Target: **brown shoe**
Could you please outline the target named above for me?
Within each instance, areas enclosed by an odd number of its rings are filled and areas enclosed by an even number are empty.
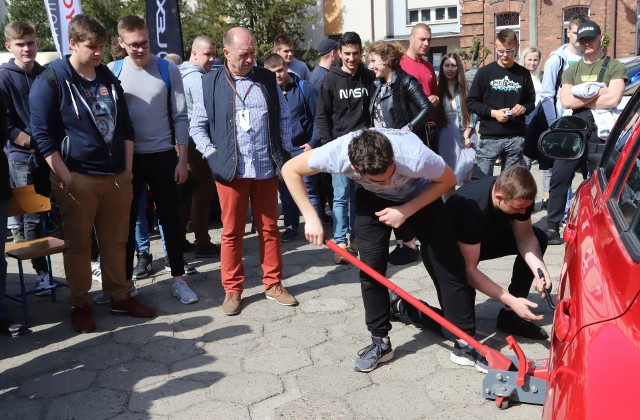
[[[222,310],[225,316],[231,316],[239,314],[241,310],[240,306],[241,302],[241,294],[238,292],[227,292],[225,298],[225,299],[222,305]]]
[[[280,282],[273,285],[265,291],[265,295],[267,299],[275,300],[278,304],[286,306],[295,306],[299,304],[295,297],[294,297],[283,287],[281,282]]]
[[[91,305],[77,304],[71,308],[71,321],[73,329],[78,333],[87,333],[94,332],[96,329],[95,321],[93,316],[92,307]]]
[[[120,301],[112,301],[110,311],[112,315],[125,315],[140,318],[151,318],[155,316],[155,309],[150,306],[144,304],[134,297],[129,296],[125,299]]]
[[[334,263],[337,264],[347,264],[348,262],[344,257],[337,253],[335,253],[334,256]],[[337,246],[343,249],[348,250],[348,246],[346,244],[342,243],[338,243]]]

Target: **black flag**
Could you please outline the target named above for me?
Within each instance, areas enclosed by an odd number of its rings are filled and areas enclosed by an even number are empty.
[[[150,36],[150,47],[153,54],[163,57],[169,53],[174,53],[183,57],[184,53],[182,40],[180,16],[177,0],[146,0],[146,20]]]

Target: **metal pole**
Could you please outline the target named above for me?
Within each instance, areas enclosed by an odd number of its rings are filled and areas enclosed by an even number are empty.
[[[538,47],[538,16],[537,12],[538,6],[538,0],[530,0],[529,3],[530,25],[530,47]]]

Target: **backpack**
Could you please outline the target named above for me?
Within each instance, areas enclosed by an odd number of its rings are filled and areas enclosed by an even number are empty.
[[[167,90],[167,107],[172,138],[172,141],[175,146],[176,141],[174,121],[173,122],[172,104],[171,97],[172,89],[170,77],[169,72],[169,61],[163,58],[158,57],[158,63],[159,71],[163,80],[165,87]],[[114,62],[114,66],[112,72],[118,79],[123,67],[124,59],[119,59]]]

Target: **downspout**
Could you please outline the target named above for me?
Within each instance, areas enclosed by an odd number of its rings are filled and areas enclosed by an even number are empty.
[[[530,0],[529,3],[530,27],[530,47],[538,47],[538,29],[537,0]]]
[[[375,25],[374,18],[374,0],[370,0],[371,16],[371,41],[374,42],[376,38],[375,37],[375,33],[374,29]]]
[[[611,51],[611,56],[614,57],[617,55],[616,47],[617,23],[617,6],[618,1],[614,0],[613,3],[613,23],[612,30],[610,36],[610,43],[611,49],[608,50]]]

